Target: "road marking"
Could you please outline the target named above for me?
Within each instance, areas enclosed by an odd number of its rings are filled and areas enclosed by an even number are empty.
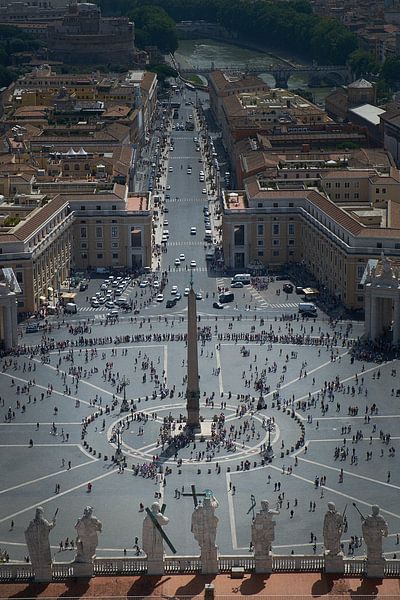
[[[55,394],[71,400],[78,400],[82,403],[90,406],[89,402],[77,397],[72,395],[68,395],[53,388],[51,395]],[[3,372],[0,374],[12,379],[20,381],[27,384],[29,383],[29,381],[20,377]],[[42,390],[48,391],[49,388],[37,383],[31,385]],[[41,361],[36,361],[39,362],[41,365]]]
[[[15,426],[36,426],[38,422],[11,423],[13,422],[7,423],[0,423],[0,427],[3,426],[8,426],[6,427]],[[40,421],[40,425],[53,425],[53,423],[58,426],[61,425],[82,425],[82,422],[46,422]]]
[[[36,478],[14,486],[1,490],[0,491],[0,495],[23,487],[27,486],[52,477],[61,475],[82,467],[86,466],[98,460],[95,458],[91,458],[91,460],[76,466],[72,467],[69,469],[66,468],[49,474],[41,477]]]
[[[223,379],[222,374],[221,361],[220,352],[218,348],[218,347],[217,343],[215,346],[215,353],[216,359],[217,369],[219,369],[218,377],[219,383],[219,388],[220,396],[222,396],[224,390],[223,385]]]
[[[70,493],[88,485],[88,483],[92,483],[114,474],[119,471],[112,470],[95,478],[90,479],[82,483],[62,492],[53,495],[25,508],[18,511],[14,513],[0,519],[0,524],[6,521],[14,518],[26,512],[34,509],[45,504],[55,501],[59,498]]]
[[[400,490],[400,486],[395,485],[384,481],[380,481],[357,473],[346,471],[344,469],[343,474],[360,479],[377,484],[377,485],[381,485],[398,490]],[[331,470],[340,473],[341,469],[320,463],[312,460],[299,457],[298,456],[298,460],[311,464],[322,467],[325,469]],[[307,440],[308,446],[314,440]]]
[[[227,492],[228,504],[231,533],[232,545],[233,549],[237,549],[237,540],[236,527],[234,510],[233,499],[232,493],[229,490],[230,484],[231,482],[230,473],[227,472],[226,474]]]

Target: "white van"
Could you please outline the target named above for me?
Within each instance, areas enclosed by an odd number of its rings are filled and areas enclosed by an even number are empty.
[[[69,302],[65,304],[64,311],[66,313],[72,314],[76,314],[77,312],[77,307],[76,303],[70,302]]]
[[[237,274],[232,278],[231,283],[240,282],[241,282],[244,284],[250,284],[251,282],[251,275],[249,274]]]
[[[308,302],[302,302],[298,304],[298,310],[300,314],[315,316],[317,315],[317,308],[314,303]]]

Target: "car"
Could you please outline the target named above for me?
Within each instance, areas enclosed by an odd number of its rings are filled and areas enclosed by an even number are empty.
[[[163,227],[168,227],[169,223],[168,224],[168,220],[164,220]]]
[[[181,262],[179,258],[176,258],[174,262],[175,267],[176,266],[180,266]]]
[[[166,308],[171,308],[175,306],[176,302],[176,298],[171,299],[167,300],[166,304]]]
[[[190,288],[186,287],[184,291],[184,295],[186,298],[189,294]]]
[[[303,287],[299,286],[296,286],[295,290],[296,294],[300,295],[304,293],[304,291]]]
[[[31,323],[26,326],[26,333],[30,333],[37,332],[39,329],[39,324],[37,323]]]
[[[106,302],[106,298],[104,296],[100,296],[98,299],[99,304],[101,304],[101,305],[105,303]]]
[[[202,194],[207,194],[207,189],[205,188],[202,189]]]
[[[94,308],[98,308],[100,306],[100,302],[99,304],[98,300],[92,300],[91,303],[91,307]]]
[[[196,268],[197,265],[195,260],[192,260],[190,263],[190,267],[192,268]]]
[[[168,194],[165,195],[165,200],[170,200],[170,195]],[[165,213],[167,210],[167,208],[164,208]]]
[[[164,300],[164,295],[160,293],[160,294],[157,295],[156,300],[158,302],[163,302]]]
[[[202,170],[199,172],[199,176],[204,176],[204,172]]]
[[[147,280],[142,280],[139,285],[140,288],[144,288],[148,287],[149,283]]]
[[[177,301],[181,299],[182,297],[181,293],[177,292],[175,296],[175,300]]]
[[[106,308],[113,309],[114,307],[114,302],[110,300],[107,300],[105,303]]]
[[[173,167],[171,166],[169,166],[168,170],[169,172],[173,172]]]
[[[121,296],[123,292],[124,291],[120,289],[122,288],[117,288],[114,292],[115,296]]]
[[[125,302],[126,304],[127,300],[122,298],[118,298],[114,300],[114,304],[117,306],[122,306]]]
[[[154,280],[153,283],[153,287],[155,288],[159,288],[160,284],[161,283],[157,280]]]
[[[233,282],[231,285],[232,288],[243,288],[244,286],[243,282],[239,281],[235,281],[237,282]]]
[[[168,236],[163,235],[161,239],[161,242],[166,244],[168,241]]]
[[[206,229],[209,229],[211,226],[211,222],[209,218],[205,218],[207,219],[204,219],[204,224]]]
[[[129,301],[125,300],[123,302],[119,304],[120,308],[124,309],[125,310],[132,310],[132,307]]]
[[[197,137],[193,137],[193,140],[196,144],[198,142],[198,138]]]
[[[190,233],[192,235],[196,235],[197,233],[197,229],[194,225],[192,228],[191,226]]]
[[[88,288],[88,283],[86,282],[81,282],[79,286],[79,291],[86,291]]]
[[[173,146],[170,146],[169,149],[171,152],[175,149],[174,148]]]
[[[204,217],[210,217],[210,213],[208,209],[206,207],[203,209]]]
[[[164,231],[163,229],[162,235],[163,237],[167,237],[168,239],[169,235],[169,231],[170,230],[166,229]]]
[[[218,302],[213,302],[213,308],[218,309],[223,309],[224,307],[224,305]]]
[[[292,284],[288,283],[285,283],[283,286],[283,291],[287,293],[292,293],[294,288]]]
[[[176,294],[178,290],[178,288],[175,284],[174,286],[172,286],[171,290],[171,294]]]
[[[171,188],[170,184],[167,184],[166,186],[166,190],[170,190]]]
[[[181,253],[179,256],[180,261],[185,261],[185,254]]]
[[[196,295],[196,300],[202,300],[203,298],[202,293],[200,292],[196,292],[195,297]]]

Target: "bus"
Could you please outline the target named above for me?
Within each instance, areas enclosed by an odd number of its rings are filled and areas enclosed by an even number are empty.
[[[251,274],[245,273],[246,274],[241,273],[243,274],[235,274],[230,283],[241,282],[244,284],[250,284],[251,282]]]
[[[219,301],[222,305],[223,304],[235,301],[234,300],[234,293],[232,292],[224,292],[219,295]]]

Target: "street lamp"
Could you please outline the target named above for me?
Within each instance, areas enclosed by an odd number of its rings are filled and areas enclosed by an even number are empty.
[[[271,420],[269,420],[267,425],[268,437],[268,442],[266,450],[264,452],[264,458],[269,462],[271,461],[274,456],[274,452],[271,443],[271,432],[273,427],[272,424]]]
[[[129,405],[126,396],[126,387],[130,384],[130,380],[124,376],[121,385],[123,389],[123,400],[120,409],[120,413],[129,411]]]
[[[124,459],[122,451],[122,429],[120,424],[116,432],[117,440],[117,448],[115,456],[115,460],[118,462],[122,462]]]

